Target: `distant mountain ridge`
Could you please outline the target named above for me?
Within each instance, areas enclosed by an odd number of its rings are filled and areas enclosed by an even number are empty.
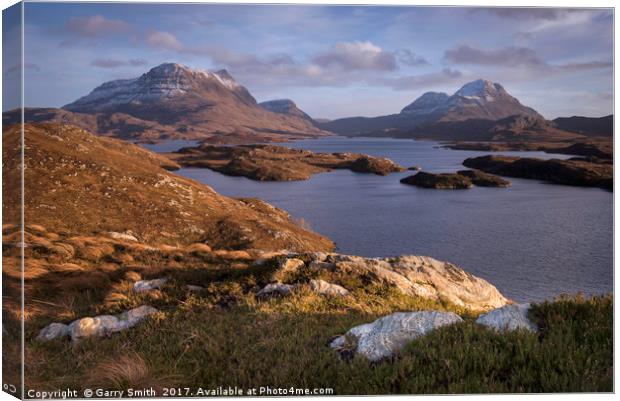
[[[464,85],[451,96],[445,93],[437,92],[427,92],[396,114],[371,118],[363,117],[355,117],[334,120],[318,125],[323,128],[338,133],[348,135],[358,135],[396,129],[401,130],[412,130],[436,123],[440,123],[473,120],[497,120],[511,116],[520,115],[545,120],[542,116],[532,108],[522,105],[519,100],[509,94],[500,84],[482,79],[478,79]]]
[[[608,115],[603,117],[595,118],[578,116],[566,117],[562,117],[554,119],[553,122],[559,129],[577,133],[588,136],[603,137],[613,137],[614,122],[613,115]]]
[[[289,140],[318,137],[331,134],[314,126],[311,121],[299,115],[274,113],[258,105],[254,97],[225,70],[213,71],[194,69],[177,63],[165,63],[151,69],[137,78],[116,80],[103,83],[81,98],[58,109],[26,109],[26,121],[47,121],[73,124],[98,134],[134,140],[153,141],[164,139],[189,139],[204,140],[215,143],[234,143],[279,142]],[[18,122],[20,111],[16,110],[3,115],[5,123]]]

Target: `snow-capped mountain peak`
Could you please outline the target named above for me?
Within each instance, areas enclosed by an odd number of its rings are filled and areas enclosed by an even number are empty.
[[[494,101],[500,95],[506,93],[504,89],[500,84],[491,82],[491,81],[483,79],[480,79],[473,81],[466,84],[453,95],[473,99],[477,99],[487,101]]]
[[[72,111],[102,111],[114,108],[123,104],[141,105],[165,101],[175,96],[187,94],[196,94],[202,87],[215,84],[246,98],[249,101],[253,101],[242,86],[238,84],[230,74],[225,70],[213,72],[207,70],[195,69],[176,63],[163,63],[151,69],[139,77],[131,79],[123,79],[106,82],[96,88],[87,95],[63,107]]]

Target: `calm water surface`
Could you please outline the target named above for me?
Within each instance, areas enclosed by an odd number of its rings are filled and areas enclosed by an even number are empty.
[[[611,192],[595,188],[582,188],[549,184],[533,180],[511,179],[513,186],[507,189],[475,187],[469,190],[434,190],[399,184],[400,179],[415,172],[397,173],[384,177],[341,170],[316,175],[306,182],[259,182],[240,177],[230,177],[205,169],[181,169],[178,174],[206,183],[222,194],[235,197],[257,197],[288,211],[293,217],[305,219],[314,230],[329,237],[336,242],[339,252],[374,257],[408,254],[426,255],[452,262],[496,285],[503,294],[518,301],[535,301],[551,298],[557,294],[582,291],[588,294],[613,291],[612,207],[613,197]],[[453,172],[462,168],[464,158],[486,154],[490,152],[439,149],[436,142],[407,140],[333,137],[326,139],[300,141],[286,145],[321,152],[356,152],[389,158],[405,166],[418,165],[430,172]],[[500,152],[522,156],[568,158],[564,155],[552,155],[541,152]]]

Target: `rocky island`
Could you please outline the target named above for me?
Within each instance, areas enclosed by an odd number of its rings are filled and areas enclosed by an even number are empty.
[[[405,168],[388,159],[353,153],[315,153],[311,151],[273,145],[217,146],[206,144],[195,147],[187,147],[165,155],[173,161],[184,167],[191,167],[208,168],[226,175],[241,176],[260,181],[284,181],[307,180],[314,174],[330,171],[334,169],[348,169],[355,172],[383,175],[406,170]]]
[[[598,187],[613,190],[613,165],[606,162],[594,162],[590,159],[576,158],[565,160],[555,159],[545,160],[534,158],[527,158],[494,155],[469,158],[462,163],[467,167],[481,170],[488,173],[511,177],[543,180],[566,185]]]
[[[510,182],[499,177],[476,170],[462,170],[455,173],[442,173],[436,174],[421,171],[414,175],[401,179],[400,182],[404,184],[413,185],[425,188],[442,189],[467,189],[471,188],[475,185],[489,187],[506,187],[510,186]]]

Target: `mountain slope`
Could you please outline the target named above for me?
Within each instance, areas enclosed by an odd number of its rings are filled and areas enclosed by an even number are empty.
[[[97,137],[76,127],[56,124],[26,124],[27,148],[25,154],[26,175],[25,219],[31,224],[38,224],[53,229],[88,235],[97,233],[130,231],[145,242],[156,241],[176,243],[206,242],[214,248],[237,249],[255,248],[273,250],[285,249],[310,250],[328,250],[334,246],[327,238],[298,227],[285,212],[257,199],[237,200],[222,196],[206,185],[169,173],[166,169],[178,168],[177,164],[164,157],[145,150],[138,146],[114,139]],[[5,130],[3,137],[3,165],[5,169],[17,169],[19,162],[15,149],[19,149],[20,126],[12,126]],[[5,211],[15,210],[15,205],[5,202]]]
[[[185,139],[204,139],[215,142],[241,142],[278,141],[328,135],[300,116],[274,113],[260,107],[247,89],[239,84],[224,70],[214,72],[193,69],[179,64],[167,63],[153,68],[140,77],[106,82],[79,99],[58,109],[31,109],[41,122],[46,115],[47,121],[64,122],[78,121],[80,127],[90,129],[99,134],[137,140],[155,140],[172,138]],[[5,116],[5,122],[15,122],[19,117],[19,110]]]
[[[269,111],[280,114],[299,117],[304,119],[314,124],[316,123],[310,116],[300,109],[297,106],[292,100],[288,99],[277,99],[259,103],[259,106]]]
[[[531,108],[525,106],[507,92],[500,84],[480,79],[466,84],[451,96],[444,93],[432,92],[425,93],[413,102],[401,110],[399,114],[371,118],[355,117],[335,120],[318,125],[322,128],[346,135],[355,135],[375,133],[379,131],[388,132],[392,130],[401,130],[410,131],[439,123],[473,120],[497,120],[516,115],[526,116],[537,119],[545,119]]]

